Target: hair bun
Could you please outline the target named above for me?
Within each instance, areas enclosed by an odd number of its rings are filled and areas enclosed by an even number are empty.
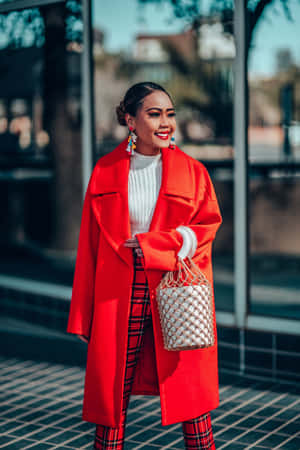
[[[116,107],[116,112],[119,124],[126,127],[127,123],[125,119],[126,110],[125,108],[124,101],[121,101],[119,105],[119,106]]]

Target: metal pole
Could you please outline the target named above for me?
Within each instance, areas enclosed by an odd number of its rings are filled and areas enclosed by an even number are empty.
[[[234,240],[235,246],[234,250],[235,272],[235,296],[234,300],[236,325],[241,328],[245,327],[249,293],[248,258],[248,172],[248,144],[247,133],[248,129],[247,118],[247,77],[246,24],[246,0],[235,0],[234,29],[236,48],[236,54],[234,70],[234,143],[235,153],[234,176]]]
[[[94,138],[95,134],[94,113],[93,88],[93,62],[92,49],[93,45],[92,26],[92,21],[91,0],[82,0],[83,18],[83,49],[81,62],[82,64],[82,176],[83,198],[85,194],[94,163]]]

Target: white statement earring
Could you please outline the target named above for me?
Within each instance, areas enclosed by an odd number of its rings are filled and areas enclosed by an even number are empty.
[[[137,135],[136,135],[132,129],[130,129],[130,133],[128,137],[128,142],[126,150],[130,155],[133,155],[136,148]]]
[[[173,134],[170,141],[170,143],[169,147],[172,149],[175,149],[175,137]]]

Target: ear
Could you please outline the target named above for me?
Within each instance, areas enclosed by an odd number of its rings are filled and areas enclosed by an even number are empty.
[[[135,128],[135,118],[128,113],[126,113],[125,116],[125,118],[128,128],[134,130]]]

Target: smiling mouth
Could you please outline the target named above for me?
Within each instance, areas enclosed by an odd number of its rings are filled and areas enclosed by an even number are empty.
[[[163,140],[167,140],[169,137],[169,133],[155,133],[156,136]]]

